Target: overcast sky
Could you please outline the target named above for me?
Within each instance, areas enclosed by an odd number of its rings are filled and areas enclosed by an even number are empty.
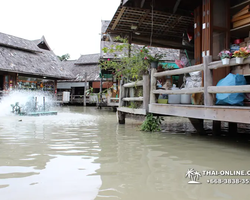
[[[81,55],[95,53],[100,53],[100,42],[101,20],[111,20],[117,9],[120,3],[120,0],[1,0],[0,23],[0,32],[31,40],[39,39],[44,35],[49,45],[56,55],[62,55],[68,53],[70,54],[70,59],[78,59]]]

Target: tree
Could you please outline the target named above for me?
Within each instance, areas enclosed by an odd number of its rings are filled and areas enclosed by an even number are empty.
[[[65,54],[61,56],[56,56],[62,61],[67,61],[70,57],[71,56],[67,53],[68,54]]]
[[[110,48],[106,47],[102,49],[104,53],[106,53],[114,56],[114,58],[105,60],[101,60],[100,63],[101,67],[106,70],[108,69],[113,71],[114,77],[115,75],[118,80],[122,76],[128,80],[137,81],[137,80],[141,80],[143,75],[149,72],[149,64],[147,59],[148,51],[147,46],[142,48],[138,46],[134,46],[128,43],[127,39],[122,38],[118,36],[115,41],[120,42],[110,46]]]

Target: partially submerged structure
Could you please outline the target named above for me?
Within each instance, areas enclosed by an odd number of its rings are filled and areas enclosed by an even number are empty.
[[[122,83],[121,88],[120,103],[119,112],[120,122],[125,123],[124,118],[127,113],[140,114],[153,113],[155,114],[188,117],[197,129],[202,132],[204,119],[213,120],[213,125],[214,133],[220,132],[220,125],[221,121],[229,122],[230,133],[237,133],[237,123],[249,123],[250,113],[249,107],[237,106],[215,105],[215,94],[222,93],[250,93],[250,85],[238,86],[216,86],[219,80],[226,77],[230,72],[243,74],[248,80],[250,59],[245,59],[243,64],[236,63],[235,59],[231,59],[230,65],[223,65],[219,59],[218,54],[221,50],[230,48],[231,52],[236,47],[243,46],[249,46],[250,42],[249,35],[250,20],[249,15],[249,1],[241,0],[234,1],[228,0],[212,0],[204,1],[200,0],[182,1],[173,1],[147,0],[143,1],[139,0],[122,0],[112,20],[107,29],[107,35],[116,34],[128,37],[131,43],[143,44],[155,46],[182,49],[187,50],[189,57],[195,61],[195,65],[180,69],[170,71],[156,72],[156,68],[151,70],[150,84],[150,90],[146,90],[143,94],[143,98],[135,98],[129,97],[125,91],[135,86],[135,83]],[[202,84],[198,87],[181,90],[159,90],[156,86],[156,78],[190,73],[199,71],[202,73]],[[204,97],[204,102],[201,98],[196,103],[188,105],[183,104],[163,104],[157,103],[157,99],[160,94],[191,94],[196,98]],[[132,101],[143,101],[143,110],[125,108],[125,103]],[[144,81],[140,85],[146,85],[142,88],[147,88],[148,83]],[[240,45],[235,39],[240,38]]]
[[[0,93],[4,94],[14,89],[25,90],[40,90],[50,92],[56,95],[57,91],[57,80],[63,79],[67,79],[72,77],[71,73],[60,66],[60,62],[57,57],[50,49],[46,42],[44,36],[42,39],[34,41],[28,40],[21,38],[2,33],[0,33]]]

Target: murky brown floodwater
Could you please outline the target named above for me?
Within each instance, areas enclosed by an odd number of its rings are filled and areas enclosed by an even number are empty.
[[[148,200],[214,200],[225,199],[246,200],[250,198],[250,184],[207,184],[207,178],[226,178],[213,176],[202,176],[199,180],[203,184],[188,184],[189,179],[184,177],[189,167],[201,172],[205,170],[250,170],[250,149],[247,144],[225,141],[223,137],[217,139],[207,136],[202,137],[183,134],[190,126],[186,120],[179,119],[180,127],[173,132],[168,131],[164,133],[146,133],[138,131],[138,122],[131,120],[127,120],[125,125],[117,125],[115,113],[108,111],[93,108],[73,107],[60,108],[58,116],[31,117],[9,116],[0,118],[0,200],[101,200],[105,199]],[[180,130],[182,134],[178,134]]]

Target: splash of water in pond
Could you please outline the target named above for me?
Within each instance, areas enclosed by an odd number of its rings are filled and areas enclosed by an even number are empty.
[[[45,109],[49,109],[50,107],[54,106],[54,99],[53,95],[48,93],[49,92],[37,91],[19,91],[16,90],[12,91],[8,94],[2,97],[0,101],[0,116],[2,116],[11,115],[12,107],[11,105],[15,105],[17,102],[23,111],[28,112],[34,111],[34,109],[38,111],[42,109],[43,109],[44,103],[44,96],[45,98],[45,105],[46,105]]]

